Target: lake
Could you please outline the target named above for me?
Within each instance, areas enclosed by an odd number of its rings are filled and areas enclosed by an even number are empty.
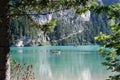
[[[17,60],[15,61],[23,66],[25,65],[23,64],[32,65],[33,68],[32,71],[34,74],[35,80],[105,80],[111,74],[110,71],[106,70],[106,67],[102,66],[101,62],[104,61],[103,57],[100,56],[98,51],[99,46],[95,46],[89,45],[87,46],[56,46],[32,47],[11,47],[11,53],[12,59]],[[13,74],[17,76],[19,75],[20,77],[21,75],[25,76],[26,75],[22,73],[18,74],[15,70],[11,72],[15,73]],[[22,78],[22,76],[20,80],[24,80]],[[20,72],[24,71],[26,70],[22,70]],[[27,80],[33,80],[31,79],[33,78],[29,79]],[[12,80],[16,80],[16,78],[14,77],[15,79]],[[26,74],[28,74],[27,72]],[[18,78],[17,80],[19,80]]]

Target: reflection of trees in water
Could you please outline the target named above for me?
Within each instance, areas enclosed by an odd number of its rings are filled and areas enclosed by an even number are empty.
[[[39,74],[41,80],[52,80],[52,73],[51,68],[48,61],[48,57],[51,56],[47,53],[50,52],[46,49],[44,49],[44,50],[40,55],[39,61],[40,60]]]
[[[80,75],[79,80],[92,80],[91,77],[91,73],[89,67],[88,69],[84,69]]]
[[[73,50],[73,52],[65,51],[61,51],[61,53],[59,56],[53,55],[52,54],[50,58],[49,59],[50,67],[51,65],[52,74],[54,78],[53,80],[78,80],[78,78],[77,78],[82,70],[82,67],[84,63],[83,62],[83,57],[84,55],[79,56],[79,53],[75,53]]]

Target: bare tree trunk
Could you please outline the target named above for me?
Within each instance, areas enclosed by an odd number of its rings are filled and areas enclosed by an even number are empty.
[[[0,80],[10,80],[10,66],[9,51],[9,15],[8,17],[9,9],[9,5],[8,7],[9,0],[0,0]]]

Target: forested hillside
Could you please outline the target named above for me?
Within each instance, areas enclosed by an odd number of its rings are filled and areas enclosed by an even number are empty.
[[[50,33],[44,34],[42,30],[41,30],[37,27],[35,25],[31,25],[32,22],[26,17],[25,16],[21,16],[17,18],[11,19],[10,22],[10,28],[11,32],[10,43],[11,46],[15,46],[19,44],[20,43],[24,45],[22,46],[30,46],[47,45],[84,45],[91,44],[95,44],[98,42],[95,42],[94,37],[95,36],[99,33],[102,32],[108,34],[110,33],[110,28],[109,28],[107,19],[105,14],[99,15],[96,14],[90,11],[86,13],[87,14],[81,16],[75,13],[75,11],[71,10],[64,10],[47,16],[46,17],[41,15],[42,16],[34,16],[38,21],[38,22],[47,20],[50,18],[56,18],[57,20],[57,24],[54,29],[54,31]],[[113,0],[98,0],[98,3],[101,5],[105,5],[112,4],[119,1]]]
[[[75,12],[69,10],[64,12],[63,11],[63,15],[61,15],[58,13],[54,14],[53,17],[57,18],[57,27],[56,25],[53,32],[49,34],[51,44],[54,45],[74,45],[91,44],[95,44],[96,42],[94,40],[94,36],[96,36],[99,32],[108,33],[110,32],[107,21],[106,16],[104,15],[99,16],[95,14],[91,13],[90,20],[88,21],[84,21],[79,15],[75,14]],[[10,42],[11,40],[11,45],[14,45],[21,40],[27,43],[23,43],[29,46],[31,44],[33,44],[32,42],[33,38],[34,40],[38,38],[39,38],[38,33],[40,33],[40,30],[34,26],[31,26],[30,24],[30,20],[26,17],[21,17],[16,19],[11,19],[11,35]],[[32,41],[27,44],[28,42],[26,41]],[[32,27],[29,27],[30,26]]]
[[[67,13],[63,16],[61,16],[57,17],[58,21],[57,19],[57,25],[54,30],[54,32],[50,34],[51,41],[53,45],[79,45],[92,44],[96,44],[95,39],[94,41],[94,36],[95,36],[99,33],[101,32],[109,34],[107,33],[110,33],[110,31],[107,20],[106,15],[102,14],[104,15],[99,15],[99,16],[93,13],[90,13],[90,17],[85,16],[83,19],[80,15],[75,14],[73,11],[67,11],[64,13]]]
[[[32,21],[26,16],[20,16],[22,17],[12,18],[10,21],[10,31],[11,29],[10,36],[11,34],[10,39],[10,45],[13,46],[33,46],[44,45],[44,41],[47,41],[45,40],[47,36],[45,35],[44,34],[42,30],[39,30],[41,29],[37,27],[39,26],[34,25]]]

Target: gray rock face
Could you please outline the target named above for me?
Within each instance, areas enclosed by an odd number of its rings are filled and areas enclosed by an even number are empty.
[[[57,25],[52,33],[47,36],[49,36],[51,45],[75,45],[92,44],[96,44],[95,39],[94,41],[94,36],[95,36],[100,33],[98,32],[108,33],[106,34],[110,33],[110,31],[107,20],[106,15],[102,14],[104,15],[97,15],[93,13],[90,11],[86,12],[85,14],[79,15],[74,12],[76,11],[70,10],[62,10],[64,11],[60,11],[56,13],[50,15],[44,16],[41,15],[36,17],[35,20],[39,22],[41,24],[43,24],[49,21],[54,18],[58,19],[57,20]],[[104,5],[103,0],[98,0],[98,2],[100,5]]]
[[[53,14],[53,18],[57,18],[57,25],[54,30],[54,32],[49,35],[50,39],[51,45],[79,45],[92,44],[96,44],[95,39],[94,41],[94,36],[96,36],[99,32],[108,33],[110,32],[110,30],[108,26],[107,19],[105,15],[101,15],[99,16],[95,14],[94,14],[91,12],[90,11],[83,15],[79,15],[74,12],[76,11],[68,10],[64,10],[66,11],[55,13],[57,14]]]

